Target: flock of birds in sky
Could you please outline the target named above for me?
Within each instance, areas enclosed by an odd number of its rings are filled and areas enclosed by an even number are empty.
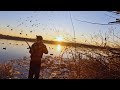
[[[25,18],[19,18],[19,20],[17,20],[18,24],[16,27],[21,29],[18,33],[20,34],[18,35],[22,35],[20,36],[25,35],[27,38],[28,35],[33,33],[33,31],[34,33],[36,29],[39,29],[40,30],[39,26],[41,25],[43,28],[44,29],[41,29],[43,33],[44,31],[46,35],[49,34],[49,31],[45,31],[48,30],[56,32],[54,33],[59,33],[59,29],[58,31],[55,27],[53,28],[54,27],[50,28],[48,27],[47,29],[47,25],[45,25],[39,22],[39,20],[38,19],[40,18],[35,19],[37,17],[34,15],[32,16],[28,16],[24,19]],[[6,28],[7,26],[7,30],[8,28],[11,32],[15,30],[16,29],[11,28],[12,25],[7,25]],[[24,33],[24,30],[26,28],[28,32],[29,29],[29,33]],[[50,18],[53,16],[49,15],[48,18],[49,16],[49,21],[52,21]],[[8,47],[3,47],[4,50],[8,49],[6,48]],[[0,43],[0,44],[4,44],[5,46],[5,43]],[[11,45],[12,45],[12,43],[8,43]],[[15,44],[13,45],[17,45],[19,44]],[[25,27],[24,28],[24,29],[21,28]],[[23,45],[25,44],[20,44]],[[36,13],[35,11],[34,13]]]
[[[36,12],[32,12],[35,13],[28,16],[24,17],[17,18],[19,19],[15,21],[17,21],[17,25],[16,25],[14,29],[12,26],[13,25],[8,24],[10,25],[6,25],[6,28],[11,32],[13,32],[12,34],[14,34],[14,32],[12,31],[17,31],[17,32],[19,35],[19,36],[23,37],[27,36],[26,37],[32,36],[30,35],[36,36],[36,34],[40,33],[38,32],[39,30],[41,35],[42,33],[44,36],[44,37],[48,36],[54,39],[56,38],[53,38],[53,35],[57,34],[55,35],[61,35],[59,34],[63,33],[61,34],[66,36],[64,38],[68,41],[70,41],[70,38],[72,38],[72,36],[66,32],[64,30],[60,32],[59,30],[61,30],[54,24],[56,24],[54,20],[55,16],[55,15],[52,11],[51,14],[48,14],[47,19],[48,23],[47,24],[43,24],[39,17],[40,15],[39,11],[38,13]],[[18,32],[15,28],[17,28],[19,30]],[[2,49],[6,50],[6,48],[4,48]],[[3,43],[2,43],[0,44],[5,44]],[[26,32],[27,30],[27,34]],[[51,33],[52,31],[52,35]],[[10,42],[9,44],[11,44]],[[16,45],[18,45],[17,43]]]

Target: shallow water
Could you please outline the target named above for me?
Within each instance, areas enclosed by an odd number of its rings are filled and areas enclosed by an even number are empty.
[[[27,43],[23,41],[9,40],[4,39],[0,39],[0,62],[8,60],[14,60],[18,59],[29,58],[30,56],[28,47]],[[94,52],[101,52],[98,50],[94,50],[86,48],[81,47],[77,47],[76,49],[73,47],[67,46],[63,46],[59,44],[46,44],[45,42],[45,46],[46,45],[49,52],[48,54],[44,54],[43,57],[46,56],[58,57],[69,58],[73,57],[74,51],[75,49],[77,53],[78,52],[79,52],[84,54],[85,52],[85,55],[81,55],[84,57],[82,58],[86,58],[86,52],[87,53],[94,55],[95,55]],[[28,42],[30,45],[30,46],[35,42]]]
[[[8,60],[19,59],[23,59],[25,57],[29,57],[30,56],[29,51],[29,49],[27,49],[28,47],[27,43],[23,41],[9,40],[4,39],[0,39],[0,61]],[[48,44],[45,43],[45,45],[46,45],[49,52],[49,53],[45,55],[44,53],[44,56],[49,55],[54,56],[58,56],[56,57],[60,56],[61,52],[62,53],[66,46],[63,46],[59,44],[58,45]],[[34,43],[32,42],[27,42],[31,45]],[[66,57],[65,54],[64,57]]]

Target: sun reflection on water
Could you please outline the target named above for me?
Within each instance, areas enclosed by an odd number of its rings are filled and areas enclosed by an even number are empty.
[[[59,53],[62,49],[61,45],[59,43],[57,46],[57,51],[59,51]]]

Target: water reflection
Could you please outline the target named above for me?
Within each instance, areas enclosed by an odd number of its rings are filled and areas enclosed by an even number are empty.
[[[28,46],[26,43],[27,42],[21,41],[10,40],[0,39],[0,61],[3,60],[9,60],[18,59],[22,59],[24,57],[30,57],[30,54],[28,48],[27,50]],[[67,57],[71,57],[71,54],[68,53],[72,50],[71,49],[73,50],[75,48],[69,47],[67,48],[69,49],[64,49],[67,47],[60,44],[49,44],[45,43],[45,45],[46,45],[49,52],[48,54],[44,54],[44,56],[52,55],[54,58],[54,56],[57,57],[55,56],[59,57],[62,53],[62,57],[67,58]],[[76,48],[80,51],[83,51],[83,48]],[[30,45],[30,46],[35,42],[28,42]],[[7,49],[4,49],[5,48]]]
[[[56,48],[58,49],[56,50],[60,52],[62,49],[61,45],[59,43]]]
[[[28,46],[26,43],[27,42],[21,41],[10,40],[0,39],[0,61],[3,60],[10,60],[17,59],[25,57],[30,57],[30,54],[28,48],[27,50]],[[54,56],[59,56],[61,52],[64,48],[65,47],[59,44],[47,44],[45,43],[49,52],[48,54],[44,54],[44,56],[47,56],[52,54]],[[30,46],[35,42],[28,42],[30,45]],[[7,50],[4,49],[5,47],[6,49]]]

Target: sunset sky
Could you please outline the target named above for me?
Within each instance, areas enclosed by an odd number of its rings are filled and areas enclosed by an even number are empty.
[[[72,18],[74,29],[75,31],[76,41],[80,43],[90,43],[91,41],[91,35],[93,36],[98,34],[100,31],[104,37],[106,32],[107,33],[108,33],[110,29],[114,29],[114,33],[117,35],[120,35],[119,24],[113,25],[104,25],[92,24],[84,22],[80,22],[83,21],[86,21],[96,23],[101,23],[106,24],[109,22],[115,21],[115,20],[117,16],[107,11],[69,11],[71,12],[67,11],[0,11],[0,34],[10,35],[15,36],[26,37],[31,38],[35,38],[37,34],[38,35],[42,35],[44,39],[49,40],[54,40],[59,36],[63,37],[65,40],[63,41],[72,41],[72,39],[74,36],[73,28],[72,25],[70,17],[70,13]],[[80,21],[77,20],[82,20]],[[119,15],[118,17],[120,17]]]

